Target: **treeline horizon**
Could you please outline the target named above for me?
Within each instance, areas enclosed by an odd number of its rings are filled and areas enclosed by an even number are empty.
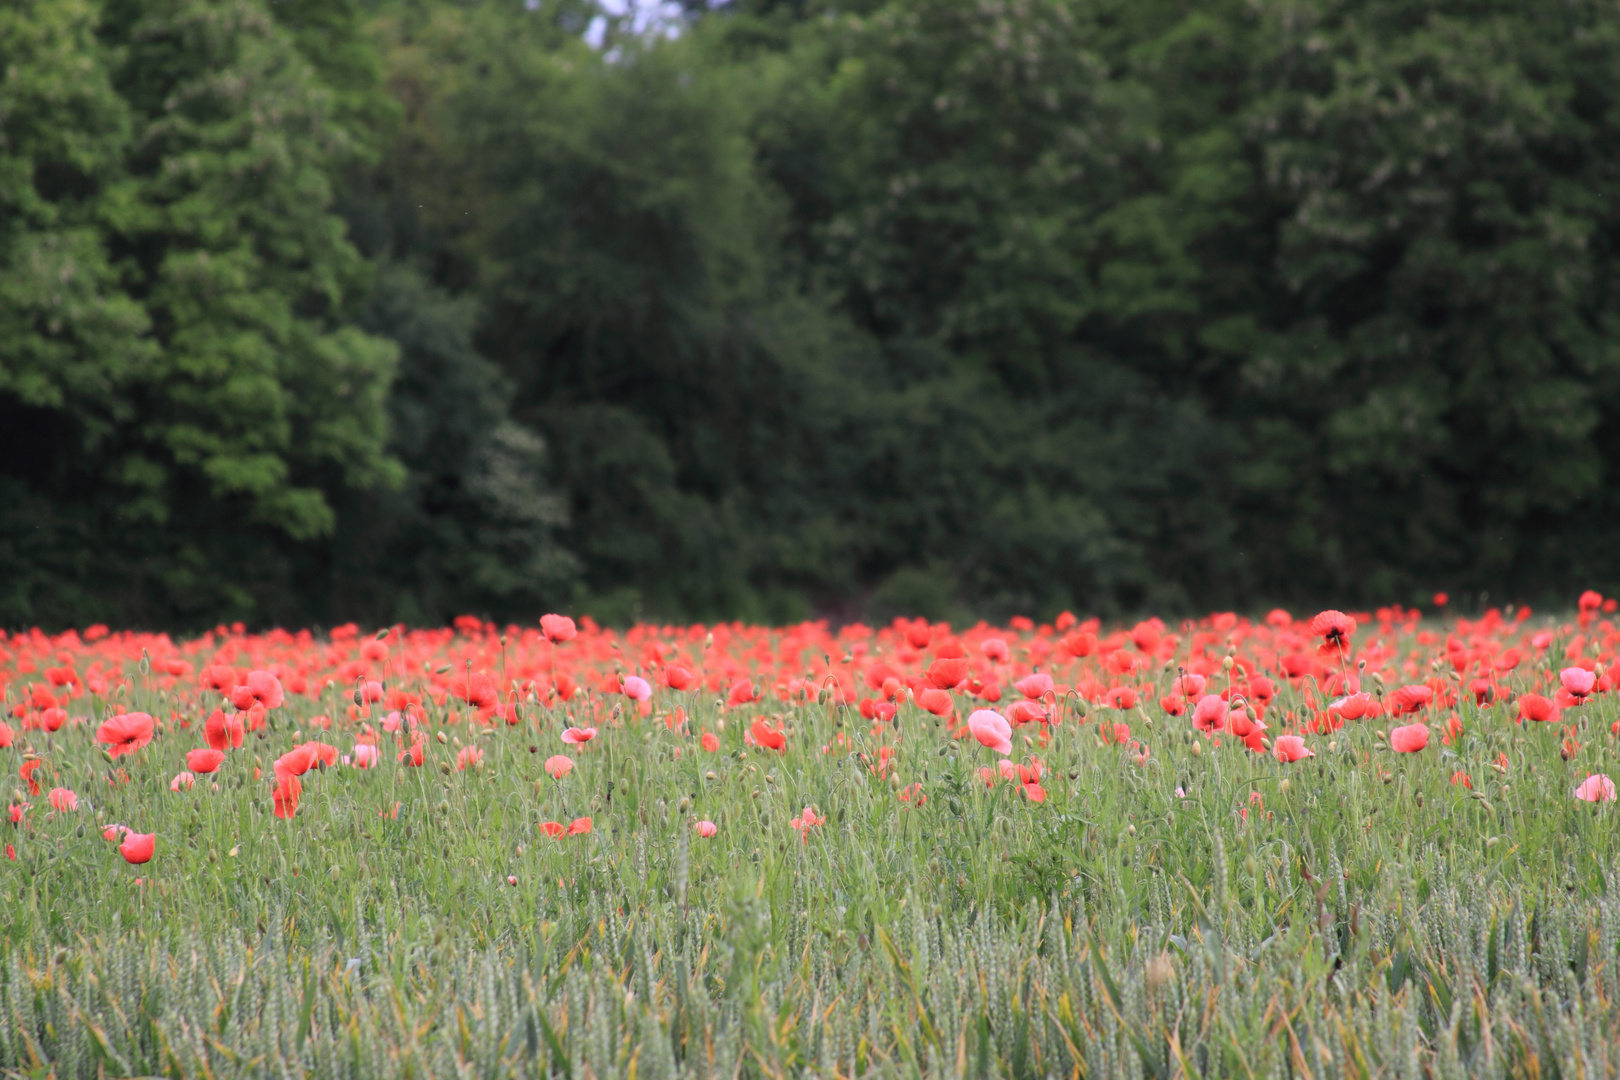
[[[1439,589],[1471,604],[1566,604],[1583,588],[1620,589],[1620,13],[1592,0],[1546,6],[1496,0],[991,0],[742,0],[691,7],[675,35],[634,33],[581,0],[23,0],[0,11],[0,626],[431,625],[465,614],[521,623],[556,608],[624,621],[978,619],[1420,604]]]

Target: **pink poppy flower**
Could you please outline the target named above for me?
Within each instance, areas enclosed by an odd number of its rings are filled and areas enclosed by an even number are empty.
[[[1429,730],[1425,724],[1413,724],[1394,728],[1389,732],[1390,745],[1396,752],[1407,753],[1419,752],[1427,747],[1429,739]]]
[[[968,721],[969,731],[981,744],[1005,755],[1011,753],[1011,726],[1005,718],[993,710],[981,709],[970,714]]]
[[[1295,735],[1282,735],[1277,738],[1273,745],[1273,753],[1281,762],[1290,763],[1314,756],[1314,751],[1307,748],[1302,737]]]
[[[1602,773],[1590,775],[1574,789],[1575,798],[1590,802],[1606,802],[1615,801],[1617,797],[1615,782]]]

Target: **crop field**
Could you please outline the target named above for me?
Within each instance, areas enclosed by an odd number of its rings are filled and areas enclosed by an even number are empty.
[[[464,617],[452,629],[250,633],[224,626],[191,640],[91,629],[0,636],[5,748],[13,778],[0,879],[0,1068],[16,1075],[228,1077],[978,1077],[1610,1077],[1620,1070],[1620,911],[1613,602],[1590,593],[1556,619],[1512,607],[1460,616],[1436,606],[1108,626],[1073,618],[964,628],[902,620],[888,627],[636,627],[617,633],[561,616],[503,629]]]

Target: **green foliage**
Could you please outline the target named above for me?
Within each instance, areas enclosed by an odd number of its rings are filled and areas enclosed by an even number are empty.
[[[336,611],[384,614],[411,623],[442,624],[470,607],[496,611],[530,610],[565,591],[575,572],[574,559],[555,543],[554,531],[567,520],[566,509],[544,484],[544,444],[536,434],[507,418],[509,390],[501,371],[474,350],[471,338],[478,311],[470,298],[452,299],[405,265],[387,263],[378,269],[361,322],[367,330],[394,340],[401,349],[399,371],[389,399],[390,445],[408,474],[402,487],[362,491],[342,504],[332,558]]]
[[[394,348],[337,318],[347,292],[363,282],[363,265],[333,214],[329,164],[345,143],[329,99],[289,37],[256,3],[111,4],[98,27],[90,6],[31,4],[7,15],[17,46],[7,46],[9,111],[20,131],[40,134],[7,146],[20,209],[7,241],[4,319],[16,326],[0,357],[10,454],[6,530],[19,563],[5,612],[9,620],[120,618],[167,622],[265,608],[251,593],[286,575],[286,544],[330,534],[334,523],[329,491],[397,482],[400,468],[384,454],[384,404],[395,361]],[[29,558],[41,520],[56,527],[45,542],[63,555]],[[271,576],[253,583],[254,565]]]
[[[1614,343],[1612,214],[1604,193],[1615,164],[1614,99],[1608,75],[1620,27],[1596,6],[1573,4],[1544,20],[1513,4],[1482,4],[1465,11],[1412,3],[1382,3],[1342,12],[1327,8],[1269,30],[1279,73],[1250,114],[1269,136],[1254,147],[1265,186],[1290,209],[1274,231],[1275,277],[1253,318],[1223,324],[1229,336],[1209,343],[1224,354],[1240,389],[1232,404],[1271,419],[1267,441],[1247,451],[1259,473],[1275,475],[1275,454],[1304,455],[1314,468],[1293,468],[1284,493],[1265,483],[1259,489],[1293,507],[1294,551],[1324,553],[1313,576],[1327,588],[1358,581],[1389,591],[1424,575],[1516,582],[1550,571],[1534,542],[1590,512],[1607,479],[1603,417],[1620,385],[1620,355]]]
[[[1497,0],[1273,3],[1059,0],[985,6],[941,0],[685,4],[675,36],[637,38],[629,19],[608,19],[600,51],[581,40],[598,9],[587,0],[73,1],[17,4],[5,13],[0,251],[0,552],[13,567],[0,608],[6,621],[439,618],[461,609],[515,618],[567,599],[609,617],[863,616],[909,601],[939,612],[1171,609],[1289,600],[1410,601],[1436,587],[1534,598],[1620,583],[1612,462],[1620,455],[1614,210],[1620,20],[1585,0],[1544,13]],[[516,480],[498,497],[476,476],[498,442]]]

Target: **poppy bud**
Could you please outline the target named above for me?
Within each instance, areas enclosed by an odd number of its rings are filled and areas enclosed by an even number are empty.
[[[442,744],[447,744],[448,740],[444,731],[440,730],[436,736],[438,741]]]

